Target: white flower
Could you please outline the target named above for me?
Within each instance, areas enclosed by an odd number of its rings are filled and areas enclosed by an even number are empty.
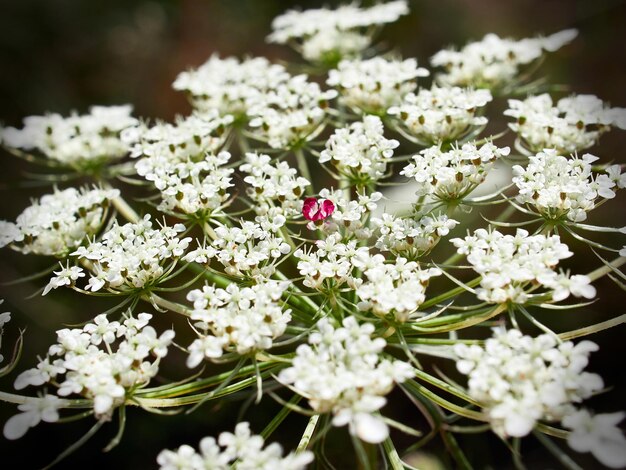
[[[468,196],[476,187],[484,181],[488,173],[497,159],[509,154],[510,150],[508,147],[499,148],[488,142],[479,147],[474,142],[468,142],[459,147],[454,147],[445,153],[438,145],[423,150],[413,157],[413,162],[404,167],[400,174],[414,179],[417,183],[417,195],[435,197],[444,201],[461,199]]]
[[[36,426],[40,421],[49,422],[56,422],[59,418],[58,410],[67,404],[66,400],[62,400],[55,396],[47,394],[40,398],[30,398],[24,403],[17,407],[23,413],[10,417],[5,424],[3,430],[4,437],[8,439],[13,440],[20,438],[27,432],[29,428]]]
[[[272,346],[272,341],[283,334],[291,318],[291,309],[284,310],[279,303],[284,292],[289,286],[289,282],[272,281],[268,280],[250,287],[241,288],[236,284],[229,284],[224,290],[206,284],[202,290],[196,289],[189,292],[186,298],[194,303],[191,319],[196,321],[193,326],[202,334],[189,347],[188,367],[195,367],[205,358],[211,359],[221,357],[223,350],[234,350],[241,355],[256,351],[268,349]]]
[[[423,216],[419,221],[411,217],[400,218],[384,212],[380,218],[376,217],[371,218],[371,225],[377,229],[378,236],[375,247],[383,251],[389,251],[397,255],[399,254],[409,259],[415,259],[429,252],[439,241],[441,236],[446,236],[459,222],[444,215]]]
[[[443,67],[445,71],[438,74],[436,78],[439,83],[444,85],[469,86],[480,88],[498,89],[515,85],[524,67],[540,58],[545,51],[552,52],[569,43],[576,37],[578,31],[572,29],[559,32],[545,38],[539,37],[516,41],[508,38],[501,38],[494,34],[487,34],[482,40],[469,43],[459,50],[449,49],[441,50],[430,59],[433,66]]]
[[[337,88],[341,92],[340,100],[349,107],[371,114],[384,115],[389,108],[400,104],[403,97],[408,93],[414,91],[417,86],[416,78],[428,76],[429,72],[423,68],[418,68],[416,59],[396,60],[385,59],[381,57],[375,57],[367,60],[342,60],[336,69],[330,71],[326,83]]]
[[[266,219],[275,225],[279,218],[300,215],[302,208],[302,202],[301,197],[305,190],[310,184],[308,180],[298,175],[297,170],[290,167],[288,163],[284,161],[272,163],[270,155],[254,153],[246,153],[244,164],[239,167],[240,171],[246,174],[243,181],[247,184],[246,193],[255,203],[254,209],[258,214],[267,216]],[[272,232],[278,231],[277,227]]]
[[[575,405],[603,388],[603,381],[598,375],[584,372],[590,351],[597,350],[597,345],[585,340],[575,346],[570,342],[556,343],[554,336],[545,334],[535,338],[523,335],[519,330],[495,328],[492,337],[486,341],[484,346],[458,344],[453,347],[458,358],[457,369],[468,376],[469,394],[483,406],[489,418],[493,430],[503,436],[523,437],[532,431],[539,420],[558,421],[573,413]]]
[[[621,468],[626,467],[626,440],[622,432],[616,425],[625,418],[626,413],[622,412],[592,415],[588,410],[581,409],[565,417],[562,422],[563,426],[572,430],[567,437],[568,446],[578,452],[590,452],[605,466],[611,468]]]
[[[311,407],[318,413],[333,413],[333,425],[338,426],[349,424],[349,432],[368,442],[377,443],[382,442],[388,435],[388,428],[381,419],[373,414],[383,407],[386,402],[384,396],[388,394],[396,383],[400,383],[413,376],[412,367],[403,361],[383,359],[380,355],[386,344],[384,339],[371,337],[375,327],[371,324],[359,325],[354,317],[346,317],[341,327],[335,327],[326,317],[318,322],[316,331],[309,336],[309,344],[303,344],[298,347],[291,367],[283,370],[279,373],[279,381],[292,385],[297,392],[308,399]]]
[[[549,94],[542,94],[522,100],[513,99],[509,100],[509,108],[504,114],[517,119],[508,126],[518,134],[525,148],[531,152],[538,152],[547,148],[554,148],[560,153],[568,154],[587,149],[597,143],[601,135],[613,126],[625,129],[626,108],[611,108],[595,96],[591,95],[576,95],[560,99],[555,106]]]
[[[180,239],[177,235],[185,229],[181,223],[170,227],[165,225],[158,229],[153,229],[150,216],[146,215],[141,221],[120,226],[116,222],[111,229],[102,235],[101,241],[94,241],[87,246],[83,246],[71,254],[89,261],[91,270],[89,284],[86,288],[95,291],[102,289],[120,293],[142,288],[158,283],[161,277],[172,269],[176,260],[183,255],[191,241],[190,237]],[[53,278],[50,284],[60,282]]]
[[[52,272],[57,276],[52,277],[44,289],[41,295],[46,295],[50,290],[65,286],[73,286],[78,279],[85,276],[82,268],[75,266],[69,266],[69,262],[65,267],[61,264],[61,271],[56,271]]]
[[[340,174],[355,178],[361,178],[365,174],[373,180],[378,180],[385,175],[387,163],[393,155],[393,150],[399,146],[399,142],[393,139],[386,139],[383,135],[384,130],[382,120],[377,116],[367,115],[361,121],[353,123],[348,127],[337,129],[326,143],[326,149],[320,153],[319,162],[330,162],[336,167]]]
[[[370,45],[374,30],[370,27],[396,21],[399,17],[408,13],[408,6],[406,0],[399,0],[378,4],[365,9],[354,4],[340,6],[333,10],[325,8],[311,9],[303,11],[291,10],[275,18],[272,24],[273,33],[268,36],[268,41],[283,44],[298,41],[304,58],[308,60],[332,63],[341,58],[356,56]]]
[[[277,84],[275,88],[267,91],[256,99],[247,109],[247,115],[251,118],[249,124],[255,137],[260,140],[265,141],[273,148],[282,149],[287,149],[313,139],[323,130],[329,100],[333,99],[337,94],[335,90],[322,91],[317,83],[309,81],[306,75],[299,75],[290,78],[284,82]]]
[[[15,382],[15,388],[20,389],[29,385],[38,386],[45,385],[58,387],[57,394],[63,396],[80,395],[93,401],[93,408],[97,417],[109,418],[115,407],[123,403],[127,392],[146,386],[158,372],[158,361],[165,356],[174,336],[174,330],[167,330],[157,337],[156,331],[147,324],[152,315],[141,313],[135,318],[128,318],[122,323],[115,321],[109,322],[104,315],[98,315],[93,323],[89,323],[81,329],[65,329],[57,331],[57,343],[49,348],[48,355],[40,361],[36,368],[28,370],[19,375]]]
[[[546,149],[534,156],[530,156],[528,164],[525,168],[516,164],[513,168],[513,182],[519,190],[517,197],[518,201],[531,207],[543,217],[552,220],[566,218],[573,222],[580,222],[586,220],[588,212],[596,207],[596,201],[600,198],[611,198],[615,196],[616,183],[621,177],[620,170],[612,171],[613,179],[605,174],[593,175],[592,164],[598,158],[590,154],[584,154],[582,158],[574,157],[569,159],[558,154],[556,149]]]
[[[217,110],[222,115],[232,115],[239,119],[244,118],[249,107],[268,91],[289,79],[290,76],[282,65],[272,64],[265,58],[249,58],[242,61],[235,58],[220,59],[218,55],[213,55],[209,60],[197,69],[184,72],[178,75],[173,85],[173,89],[187,91],[191,102],[195,108],[206,111]]]
[[[417,94],[410,93],[404,97],[400,105],[389,108],[388,113],[397,116],[402,123],[404,129],[413,137],[427,145],[437,144],[446,141],[452,141],[460,139],[487,124],[487,118],[479,115],[480,109],[493,99],[489,90],[481,89],[475,90],[456,87],[440,87],[434,86],[430,89],[420,89]]]
[[[264,447],[264,440],[261,436],[252,434],[248,422],[239,422],[236,427],[234,433],[224,432],[220,434],[217,441],[211,437],[205,437],[200,442],[200,452],[196,452],[191,446],[183,445],[175,451],[164,450],[159,453],[157,460],[161,470],[227,470],[233,468],[244,470],[269,469],[292,470],[303,470],[313,459],[313,454],[308,451],[296,453],[291,453],[283,457],[281,445],[274,443]]]
[[[119,196],[119,191],[115,189],[106,190],[97,188],[91,189],[85,187],[80,189],[70,188],[61,191],[56,188],[54,193],[45,195],[22,212],[17,218],[15,224],[0,221],[0,248],[10,243],[12,248],[25,254],[31,253],[50,256],[65,257],[74,249],[83,243],[87,237],[95,235],[99,231],[106,221],[110,201]]]
[[[553,301],[561,301],[571,294],[577,297],[593,298],[596,292],[588,277],[583,275],[570,276],[558,273],[554,270],[559,261],[572,255],[567,246],[561,242],[559,236],[529,235],[526,230],[518,229],[515,235],[505,235],[496,230],[477,229],[473,235],[468,235],[464,239],[458,238],[450,240],[457,248],[457,253],[467,255],[467,259],[477,273],[481,274],[480,288],[476,289],[476,294],[479,299],[492,303],[503,303],[510,302],[524,304],[527,300],[527,290],[542,285],[552,291]]]
[[[371,310],[375,315],[382,316],[393,313],[395,320],[401,322],[406,322],[410,317],[415,315],[419,307],[425,300],[425,292],[430,278],[441,274],[440,270],[434,268],[422,271],[415,262],[402,257],[397,257],[394,263],[385,263],[385,258],[380,254],[371,256],[364,250],[360,250],[353,264],[362,270],[367,279],[358,286],[356,290],[357,295],[361,301],[358,305],[359,310]]]
[[[24,127],[19,130],[11,127],[2,129],[0,135],[5,145],[26,150],[34,149],[51,159],[74,168],[83,169],[118,160],[127,155],[130,149],[128,142],[121,139],[120,135],[123,130],[138,124],[138,120],[131,116],[132,109],[130,105],[108,107],[92,106],[88,115],[79,115],[75,113],[65,118],[57,114],[49,114],[42,116],[30,116],[24,119]]]

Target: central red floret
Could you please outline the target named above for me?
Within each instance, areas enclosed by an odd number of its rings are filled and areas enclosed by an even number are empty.
[[[335,206],[333,202],[327,199],[321,199],[319,200],[314,197],[305,198],[302,211],[303,215],[307,220],[314,221],[322,220],[328,218],[335,210]]]

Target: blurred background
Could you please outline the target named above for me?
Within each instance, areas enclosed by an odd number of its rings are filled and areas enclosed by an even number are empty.
[[[288,9],[340,5],[337,1],[217,0],[110,0],[106,2],[71,0],[1,0],[0,5],[0,124],[18,126],[24,116],[54,111],[65,115],[74,110],[85,113],[90,105],[134,104],[136,116],[170,120],[177,114],[189,114],[190,108],[184,96],[170,88],[179,71],[200,65],[214,52],[224,56],[264,55],[272,60],[298,61],[299,57],[288,48],[264,42],[273,18]],[[428,59],[441,48],[480,39],[487,33],[520,38],[576,27],[581,35],[570,45],[549,56],[540,73],[549,75],[551,83],[567,84],[571,92],[595,94],[612,105],[626,107],[626,76],[624,62],[626,2],[617,0],[594,1],[582,0],[462,0],[410,1],[411,14],[384,28],[380,39],[388,50],[395,50],[404,57],[416,57],[421,65],[429,68]],[[201,437],[233,429],[242,401],[215,405],[207,404],[191,415],[163,417],[131,409],[123,442],[106,455],[100,452],[116,432],[116,423],[106,425],[91,442],[57,468],[155,468],[157,451],[187,443],[195,446]],[[25,299],[37,289],[37,283],[0,288],[0,297],[7,299],[0,309],[13,312],[13,320],[8,324],[2,352],[8,357],[17,328],[27,328],[25,353],[17,369],[29,368],[55,339],[54,331],[59,325],[83,322],[94,315],[87,310],[96,302],[77,303],[72,292],[57,292],[45,298]],[[0,438],[0,454],[4,468],[41,468],[89,429],[90,420],[66,425],[41,424],[16,443]],[[588,402],[590,407],[601,413],[625,408],[626,380],[621,363],[626,354],[623,327],[594,336],[603,349],[593,355],[590,370],[601,374],[612,391]],[[32,187],[17,183],[29,168],[2,151],[2,174],[0,178],[0,219],[14,220],[33,197],[49,192],[50,187]],[[544,321],[562,331],[623,314],[623,294],[605,277],[596,283],[601,300],[581,312],[556,312]],[[508,449],[496,439],[468,436],[459,440],[477,468],[511,468]],[[4,250],[0,254],[0,281],[8,281],[40,270],[51,264],[50,260],[35,259]],[[602,138],[602,146],[592,151],[606,161],[624,162],[625,133],[615,130]],[[531,439],[525,440],[523,450],[529,468],[558,468],[559,464]],[[292,415],[272,437],[290,449],[296,446],[306,421]],[[352,453],[345,428],[333,432],[329,452],[341,468],[350,468],[354,464],[344,456]],[[624,225],[623,196],[593,213],[592,224]],[[278,409],[270,399],[243,415],[259,433]],[[390,396],[389,412],[418,427],[423,425],[415,408],[403,409],[406,402],[400,392]],[[586,272],[600,264],[586,248],[569,266],[576,272]],[[428,449],[440,460],[440,467],[421,464],[420,468],[453,468],[439,442]],[[0,425],[17,410],[0,402]],[[494,132],[504,129],[507,121],[496,116],[491,125]],[[0,390],[11,391],[14,375],[0,381]],[[598,465],[583,455],[576,460],[586,469]],[[397,435],[398,448],[412,444],[406,436]],[[172,352],[172,362],[183,358]]]

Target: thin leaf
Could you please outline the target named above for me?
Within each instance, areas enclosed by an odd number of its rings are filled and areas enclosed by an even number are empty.
[[[584,469],[577,464],[555,444],[554,444],[550,438],[540,432],[534,431],[533,430],[533,434],[546,449],[566,468],[569,470],[582,470]]]
[[[19,361],[20,360],[23,348],[23,337],[25,330],[20,330],[19,335],[14,346],[12,356],[10,362],[2,368],[0,370],[0,377],[6,376],[13,371]]]
[[[124,404],[118,408],[119,426],[118,431],[114,437],[109,443],[103,450],[103,452],[108,452],[117,446],[120,442],[124,432],[126,421],[126,410]]]

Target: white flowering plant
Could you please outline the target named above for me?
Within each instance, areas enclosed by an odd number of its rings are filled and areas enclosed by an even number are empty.
[[[624,167],[599,154],[599,137],[613,128],[626,129],[626,112],[591,95],[558,96],[546,79],[532,81],[545,57],[576,39],[575,29],[519,40],[489,35],[460,49],[444,49],[431,58],[432,71],[376,47],[376,31],[410,12],[406,1],[398,0],[367,7],[350,4],[337,9],[291,10],[275,19],[268,41],[292,46],[307,62],[307,75],[295,72],[302,66],[273,63],[264,58],[210,57],[203,66],[180,73],[172,87],[187,94],[193,112],[170,123],[132,117],[132,106],[93,106],[87,114],[29,116],[20,127],[0,128],[1,144],[10,154],[46,168],[54,187],[12,221],[0,221],[0,247],[51,259],[51,268],[25,280],[40,283],[38,294],[54,298],[62,288],[86,299],[91,312],[82,325],[58,326],[55,343],[40,349],[37,363],[15,373],[27,332],[19,331],[14,353],[0,375],[13,376],[13,390],[0,390],[0,400],[18,409],[3,425],[4,439],[17,440],[38,424],[92,419],[94,427],[51,463],[65,459],[110,420],[120,424],[106,451],[122,443],[129,407],[164,414],[181,411],[201,413],[205,404],[241,399],[247,407],[279,406],[279,411],[255,435],[243,419],[230,431],[173,449],[142,449],[146,459],[165,469],[333,468],[327,435],[343,433],[352,441],[352,465],[362,468],[416,469],[419,455],[438,437],[448,450],[441,465],[472,468],[459,436],[490,433],[505,444],[517,468],[523,468],[525,442],[537,440],[566,468],[577,469],[577,453],[589,453],[606,468],[626,468],[626,439],[619,427],[625,412],[594,413],[585,401],[611,388],[589,365],[591,353],[601,347],[585,337],[625,323],[626,314],[600,321],[585,320],[599,294],[594,283],[604,277],[625,289],[626,242],[617,242],[626,228],[593,224],[593,210],[615,198],[626,183]],[[297,447],[287,454],[278,443],[264,444],[291,414],[302,417],[288,432],[299,434]],[[548,320],[551,310],[581,317],[582,328],[559,332]],[[492,102],[503,99],[508,128],[492,129]],[[20,321],[17,313],[0,313],[0,337]],[[584,271],[571,272],[573,257],[586,257]]]

